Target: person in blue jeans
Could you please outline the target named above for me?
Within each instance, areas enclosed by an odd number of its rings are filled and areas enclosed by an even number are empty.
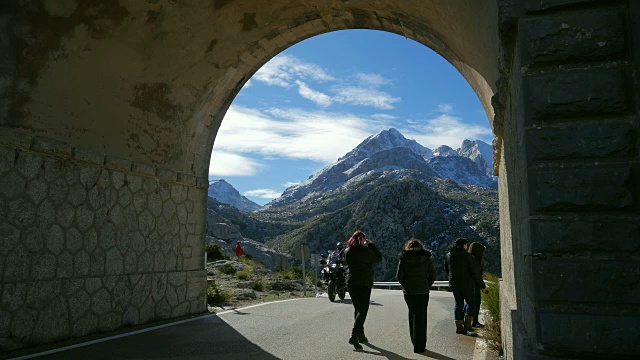
[[[455,302],[454,309],[454,316],[457,334],[466,334],[473,331],[472,324],[476,309],[474,292],[475,286],[483,292],[488,293],[486,287],[478,268],[472,255],[467,252],[467,240],[463,238],[457,238],[450,247],[445,259],[445,270],[448,274],[449,281],[449,285],[453,293]]]

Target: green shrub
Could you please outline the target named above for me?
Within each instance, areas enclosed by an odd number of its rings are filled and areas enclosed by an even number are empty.
[[[486,325],[485,328],[486,336],[490,347],[501,356],[503,352],[501,334],[501,324],[500,301],[500,288],[499,279],[492,274],[485,272],[484,276],[488,291],[488,294],[482,293],[482,307],[487,310],[488,314],[485,318]]]
[[[265,279],[261,278],[260,279],[256,279],[253,284],[253,290],[263,292],[268,290],[269,286],[268,287],[268,283]]]
[[[241,280],[246,280],[248,279],[251,272],[251,269],[249,268],[245,268],[237,273],[236,276]]]
[[[230,300],[232,295],[230,291],[226,289],[220,288],[216,286],[209,286],[207,290],[207,296],[208,304],[216,306],[224,305],[228,304],[229,300]]]
[[[224,274],[230,275],[234,275],[237,271],[233,266],[229,264],[225,264],[225,265],[218,267],[218,271],[219,271]]]
[[[258,264],[255,260],[252,260],[252,258],[246,257],[243,255],[243,256],[236,259],[236,260],[252,267],[258,267],[263,268],[263,266],[262,264]]]
[[[205,250],[207,254],[207,261],[213,261],[222,260],[226,258],[221,249],[219,245],[215,244],[209,244],[205,246]]]
[[[277,274],[287,280],[298,280],[302,279],[302,269],[299,267],[291,267],[291,268],[281,271]]]

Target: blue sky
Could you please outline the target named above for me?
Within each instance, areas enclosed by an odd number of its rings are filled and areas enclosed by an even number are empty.
[[[279,196],[285,188],[301,181],[335,161],[372,134],[393,127],[412,139],[431,149],[444,144],[456,148],[466,139],[478,139],[491,143],[492,137],[488,119],[476,95],[466,81],[452,65],[430,49],[416,42],[394,34],[369,30],[346,30],[320,35],[296,44],[273,58],[254,75],[238,94],[224,118],[214,144],[209,173],[209,179],[224,179],[250,199],[261,205]]]

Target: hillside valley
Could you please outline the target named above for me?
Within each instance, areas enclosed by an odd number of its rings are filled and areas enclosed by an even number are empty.
[[[485,159],[488,144],[477,141],[465,141],[459,150],[437,148],[433,151],[405,138],[396,129],[389,129],[372,136],[334,163],[297,185],[287,189],[282,196],[253,212],[240,211],[235,207],[210,198],[208,208],[209,236],[229,242],[239,239],[250,239],[282,252],[288,252],[298,242],[308,245],[314,253],[323,253],[334,248],[336,243],[346,241],[356,228],[362,230],[383,251],[384,261],[376,268],[377,280],[395,280],[398,255],[404,242],[412,236],[422,240],[433,253],[439,279],[445,279],[443,265],[447,247],[457,236],[480,242],[487,246],[486,265],[488,271],[499,274],[500,263],[497,191],[496,179],[491,174],[491,162]]]

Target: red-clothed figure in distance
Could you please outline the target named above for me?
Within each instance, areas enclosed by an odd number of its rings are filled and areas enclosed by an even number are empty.
[[[235,253],[237,257],[238,257],[242,256],[243,252],[243,247],[242,249],[240,241],[238,241],[235,248]]]

